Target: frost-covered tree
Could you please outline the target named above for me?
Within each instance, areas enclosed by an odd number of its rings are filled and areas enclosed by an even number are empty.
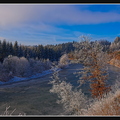
[[[73,91],[73,86],[69,83],[66,82],[59,79],[58,75],[58,71],[55,69],[54,68],[54,73],[52,77],[53,80],[49,83],[53,85],[51,89],[50,90],[51,93],[56,93],[58,95],[59,99],[57,102],[59,104],[63,104],[64,110],[65,110],[65,114],[72,114],[79,115],[83,114],[84,111],[87,107],[87,99],[82,92],[82,91],[80,88],[79,90],[75,89]]]
[[[50,60],[48,58],[47,60],[43,60],[44,65],[43,63],[45,70],[46,70],[50,69],[52,64]]]
[[[120,83],[119,79],[117,80],[116,80],[115,84],[111,87],[111,91],[106,95],[104,95],[104,97],[99,100],[97,99],[90,103],[89,107],[88,108],[83,114],[84,115],[105,115],[109,116],[108,115],[110,116],[115,115],[113,116],[118,115],[120,115]]]
[[[28,59],[30,66],[30,67],[32,74],[37,73],[34,71],[34,67],[36,63],[35,59],[31,58],[29,58],[29,61]]]
[[[90,43],[90,38],[87,36],[81,36],[81,41],[79,45],[79,43],[75,46],[79,49],[80,49],[78,53],[82,54],[80,55],[82,56],[78,59],[78,63],[79,62],[83,61],[82,62],[84,66],[79,72],[77,72],[80,77],[80,81],[79,79],[80,84],[81,84],[85,82],[89,82],[90,84],[90,90],[93,97],[97,97],[98,98],[102,97],[103,94],[107,93],[110,89],[111,88],[107,85],[107,81],[106,81],[108,76],[107,71],[107,66],[106,66],[108,61],[108,57],[109,58],[106,52],[103,52],[102,49],[103,49],[100,43],[96,41],[97,42]]]
[[[23,57],[19,58],[17,56],[13,56],[9,55],[8,57],[4,59],[3,64],[4,67],[8,73],[11,73],[15,76],[22,76],[20,77],[28,76],[30,73],[30,68],[29,63],[27,59]]]
[[[66,54],[62,55],[59,62],[59,66],[60,68],[64,68],[68,66],[69,62],[68,56],[69,55]]]
[[[4,68],[8,71],[6,72],[12,72],[14,76],[16,73],[16,67],[19,61],[19,58],[16,56],[9,55],[9,56],[4,59],[3,64]]]
[[[45,60],[39,59],[41,60],[35,59],[37,60],[33,59],[29,59],[30,67],[33,74],[40,73],[51,68],[51,61],[50,63],[49,59]]]
[[[25,57],[20,57],[18,61],[17,60],[17,64],[15,68],[16,68],[16,75],[20,77],[26,77],[31,75],[30,65],[28,61]]]
[[[34,72],[36,73],[40,73],[44,71],[45,69],[43,65],[43,62],[39,60],[36,60],[35,64],[34,65]]]

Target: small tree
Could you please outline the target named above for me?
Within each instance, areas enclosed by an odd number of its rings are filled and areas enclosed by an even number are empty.
[[[17,56],[14,56],[10,55],[4,59],[3,64],[3,65],[7,72],[12,72],[14,76],[16,73],[16,67],[18,63],[19,59]]]
[[[9,55],[8,57],[4,59],[3,63],[3,67],[5,68],[8,73],[11,73],[16,76],[22,76],[22,77],[30,75],[30,67],[29,63],[27,59],[23,57],[19,58],[16,56]]]
[[[16,68],[16,75],[22,77],[26,77],[32,75],[30,74],[31,72],[30,65],[28,61],[25,57],[20,57],[18,61],[17,60],[17,64],[15,68]]]
[[[59,62],[59,66],[60,68],[64,68],[68,66],[69,62],[68,56],[69,55],[66,54],[62,55]]]
[[[108,61],[108,57],[107,53],[106,53],[102,51],[102,47],[99,43],[99,42],[95,41],[97,42],[90,43],[90,38],[85,36],[81,36],[81,40],[82,38],[80,45],[79,42],[77,47],[82,48],[78,51],[80,51],[80,55],[82,53],[81,57],[78,61],[79,62],[80,59],[80,62],[82,61],[82,62],[84,66],[82,70],[83,71],[81,71],[77,73],[83,76],[80,76],[80,81],[79,79],[80,84],[84,83],[86,81],[90,81],[90,89],[92,96],[92,97],[101,98],[103,94],[108,93],[106,92],[110,91],[110,86],[109,88],[106,82],[108,76],[107,73],[106,69],[106,65]]]
[[[69,83],[68,83],[65,81],[60,80],[58,75],[59,75],[58,71],[55,69],[54,68],[54,72],[52,77],[50,77],[54,80],[50,81],[50,85],[51,84],[53,85],[51,89],[50,90],[51,93],[56,93],[58,95],[59,99],[57,102],[59,104],[63,104],[64,109],[67,114],[74,114],[79,115],[83,114],[84,111],[87,107],[87,99],[84,94],[80,88],[79,90],[75,89],[73,91],[73,86]]]

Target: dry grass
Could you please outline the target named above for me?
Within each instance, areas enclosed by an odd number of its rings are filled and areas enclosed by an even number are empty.
[[[100,115],[105,116],[103,115],[108,116],[119,116],[120,114],[120,89],[118,90],[114,93],[109,93],[109,95],[108,95],[104,98],[103,98],[100,100],[98,100],[91,104],[90,108],[87,110],[88,111],[83,114],[86,115]]]
[[[16,108],[12,110],[10,110],[10,106],[6,107],[6,108],[3,114],[0,115],[1,116],[13,116],[13,114],[16,110]],[[16,116],[25,116],[26,114],[25,113],[23,114],[20,113]]]

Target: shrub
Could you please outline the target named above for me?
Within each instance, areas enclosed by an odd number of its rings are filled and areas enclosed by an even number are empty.
[[[119,89],[115,91],[115,93],[110,92],[110,93],[105,96],[105,97],[100,99],[100,100],[95,101],[92,103],[91,104],[89,109],[88,107],[88,110],[83,114],[86,115],[120,115],[120,89]]]
[[[6,82],[11,78],[13,77],[6,71],[1,62],[0,63],[0,81],[5,82]]]
[[[69,63],[69,59],[67,54],[63,54],[65,55],[62,55],[60,59],[59,63],[58,67],[59,65],[59,68],[63,68],[67,67]]]
[[[31,75],[30,65],[28,61],[25,57],[20,57],[18,61],[17,60],[17,65],[15,66],[16,70],[16,75],[20,77],[26,77]]]
[[[54,80],[49,83],[54,85],[52,87],[50,90],[51,93],[56,93],[58,95],[59,99],[57,102],[59,104],[63,104],[63,106],[65,110],[66,113],[69,114],[75,114],[79,115],[83,113],[84,109],[85,107],[86,109],[86,100],[87,100],[83,93],[82,94],[81,88],[78,92],[75,88],[75,90],[72,90],[72,86],[71,84],[64,81],[59,80],[58,73],[58,71],[54,72],[52,79]]]
[[[8,56],[8,57],[4,59],[3,64],[4,69],[5,68],[7,72],[10,72],[10,70],[13,74],[14,76],[16,73],[16,66],[18,65],[19,59],[17,56]]]

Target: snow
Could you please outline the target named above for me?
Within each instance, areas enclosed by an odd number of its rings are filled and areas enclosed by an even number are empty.
[[[0,80],[0,85],[3,85],[16,82],[28,80],[41,77],[47,75],[51,73],[53,73],[54,70],[60,71],[62,69],[58,68],[52,68],[52,69],[41,72],[43,73],[38,73],[29,77],[23,78],[15,76],[13,78],[6,82],[1,82]]]

